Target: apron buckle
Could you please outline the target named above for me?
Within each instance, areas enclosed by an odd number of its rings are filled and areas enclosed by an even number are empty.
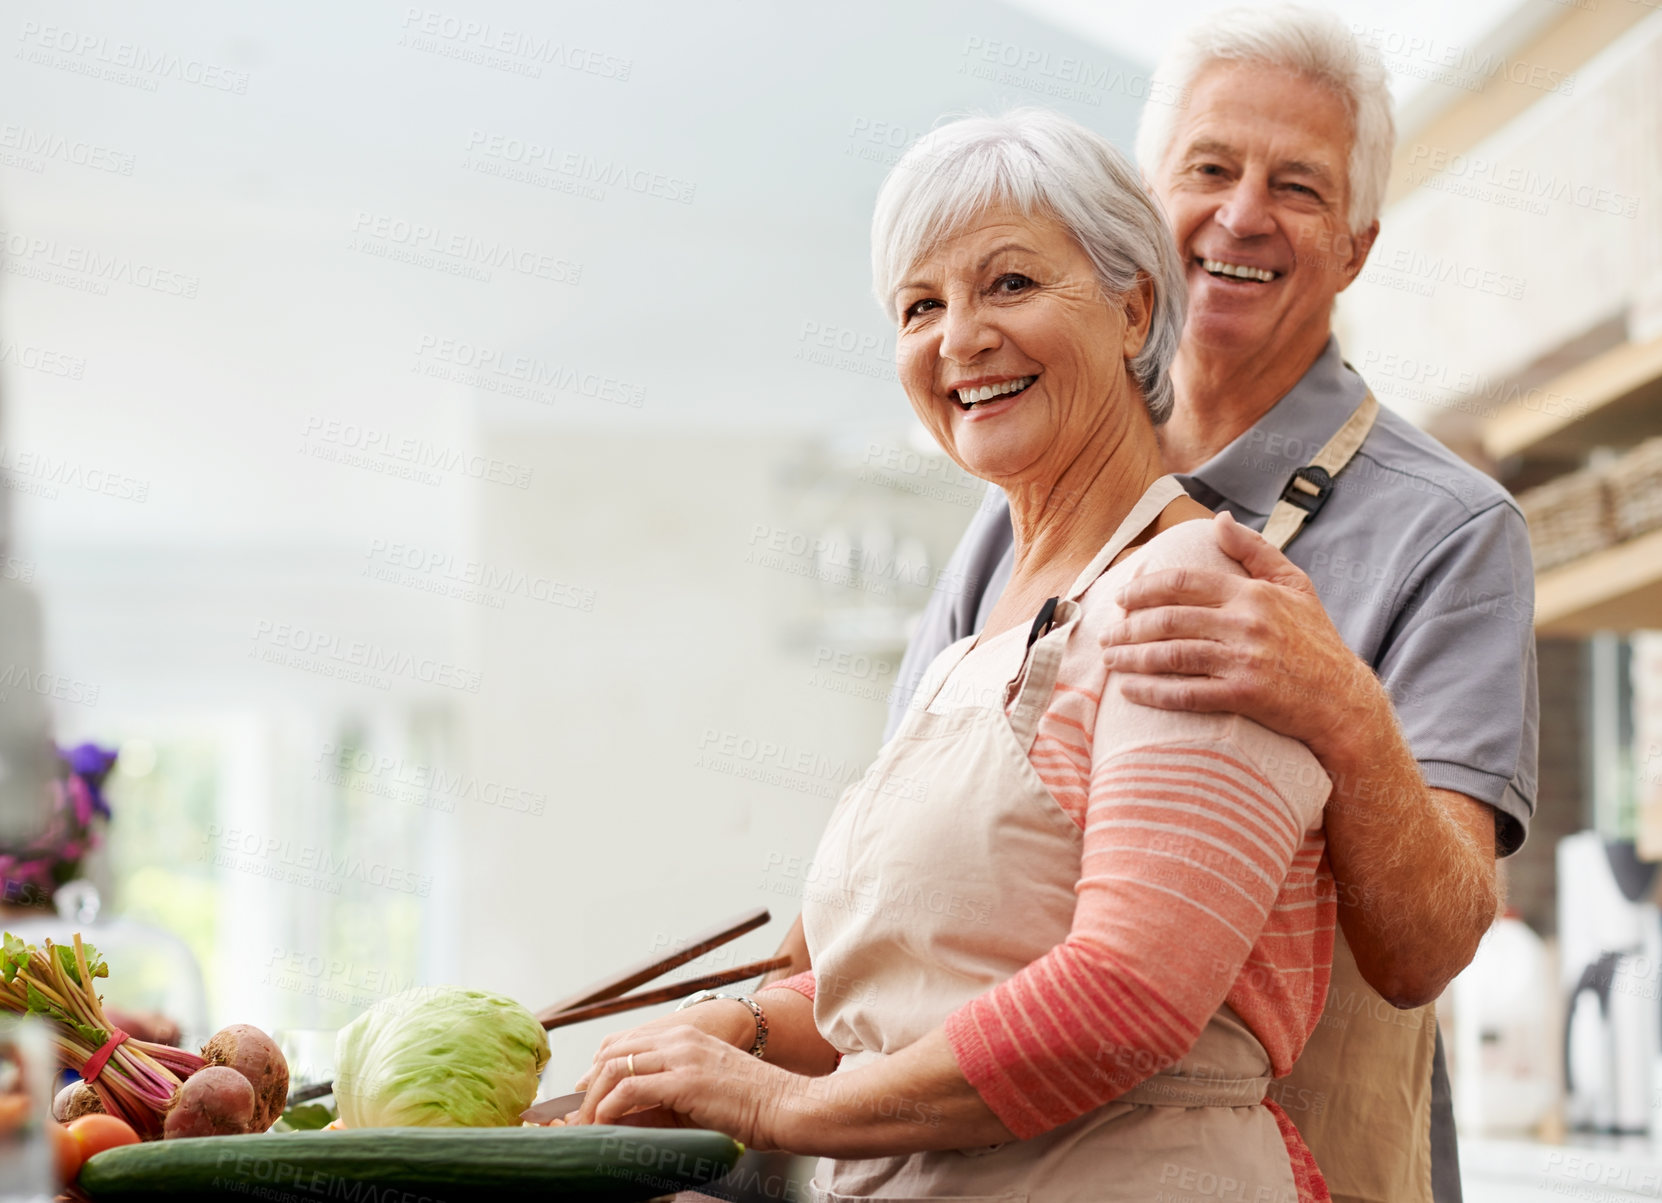
[[[1332,492],[1334,481],[1333,477],[1325,468],[1312,464],[1297,469],[1292,475],[1282,493],[1280,499],[1303,510],[1312,517],[1320,510]]]

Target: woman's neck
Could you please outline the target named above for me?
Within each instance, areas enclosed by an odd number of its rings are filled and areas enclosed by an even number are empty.
[[[1122,415],[1118,422],[1105,422],[1079,454],[1049,483],[1015,482],[1004,488],[1010,505],[1015,547],[1012,582],[1048,583],[1061,578],[1063,587],[1092,560],[1148,488],[1163,472],[1160,449],[1151,427],[1139,413],[1127,413],[1125,407],[1142,404],[1135,395],[1121,402],[1109,401],[1108,411]]]

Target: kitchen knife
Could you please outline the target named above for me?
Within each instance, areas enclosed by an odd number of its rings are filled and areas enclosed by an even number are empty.
[[[521,1113],[520,1118],[526,1122],[536,1124],[546,1124],[555,1119],[559,1119],[581,1107],[586,1092],[577,1092],[535,1104]]]

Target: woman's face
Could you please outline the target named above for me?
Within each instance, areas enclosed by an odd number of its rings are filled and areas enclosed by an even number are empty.
[[[899,318],[898,375],[918,416],[952,458],[967,471],[995,483],[1053,484],[1089,443],[1135,412],[1142,421],[1142,401],[1126,360],[1141,348],[1147,332],[1152,288],[1145,282],[1122,297],[1105,298],[1088,255],[1055,220],[991,208],[932,250],[905,275],[895,297]]]

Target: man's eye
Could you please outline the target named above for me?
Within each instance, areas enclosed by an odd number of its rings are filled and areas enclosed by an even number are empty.
[[[1001,293],[1010,294],[1017,293],[1033,286],[1033,280],[1019,273],[1006,273],[998,278],[994,283],[994,290]]]
[[[1290,190],[1312,197],[1317,197],[1318,195],[1314,190],[1307,186],[1295,183],[1290,183],[1285,186]]]

